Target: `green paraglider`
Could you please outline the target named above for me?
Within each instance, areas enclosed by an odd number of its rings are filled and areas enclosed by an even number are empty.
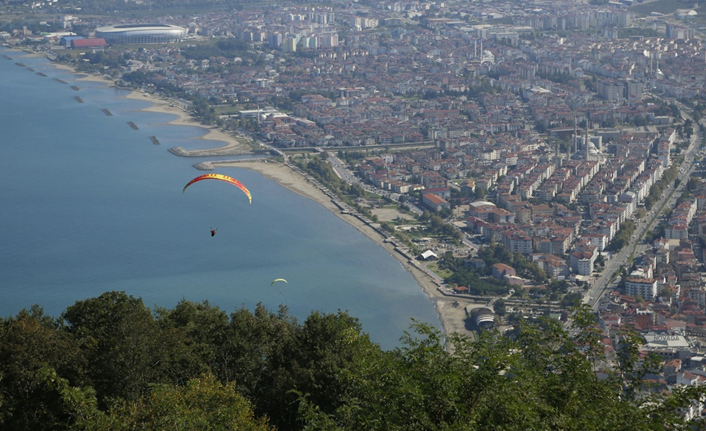
[[[287,280],[281,278],[277,278],[279,279],[276,279],[271,282],[271,286],[275,284],[277,282],[281,282],[288,283]]]

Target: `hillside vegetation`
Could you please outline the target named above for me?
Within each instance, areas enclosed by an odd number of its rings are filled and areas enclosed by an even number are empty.
[[[574,331],[566,332],[559,322],[546,320],[519,326],[510,337],[484,332],[475,343],[456,335],[446,339],[431,327],[414,323],[401,348],[386,352],[370,341],[357,320],[344,312],[329,314],[313,313],[301,324],[288,315],[285,307],[274,313],[260,306],[253,311],[241,308],[229,314],[206,303],[181,302],[171,309],[148,309],[141,300],[117,291],[71,304],[58,319],[48,316],[37,306],[0,320],[0,430],[103,430],[107,429],[274,430],[665,430],[689,429],[678,410],[704,395],[700,388],[678,389],[668,394],[649,394],[644,375],[659,363],[640,357],[637,337],[626,333],[615,358],[607,358],[592,314],[579,310]]]
[[[628,7],[630,12],[647,15],[653,12],[657,12],[663,14],[670,14],[679,9],[692,9],[696,6],[698,10],[703,2],[696,0],[659,0],[655,1],[645,2]]]

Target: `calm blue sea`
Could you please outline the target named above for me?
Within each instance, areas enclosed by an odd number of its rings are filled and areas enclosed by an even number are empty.
[[[172,307],[180,300],[206,301],[230,312],[242,306],[252,309],[259,301],[275,312],[282,303],[301,321],[313,310],[328,312],[345,309],[360,319],[366,332],[384,348],[395,348],[413,318],[441,327],[432,302],[400,263],[364,235],[312,201],[291,192],[256,173],[244,169],[224,168],[214,171],[238,178],[253,194],[252,206],[238,189],[215,180],[194,184],[182,195],[182,188],[189,180],[203,173],[192,166],[203,159],[179,158],[166,151],[169,147],[203,148],[205,143],[190,139],[205,134],[203,128],[165,125],[174,116],[137,111],[149,103],[122,99],[126,92],[95,83],[74,81],[78,76],[56,69],[44,58],[21,57],[21,52],[0,49],[10,60],[0,57],[0,295],[0,316],[9,316],[36,303],[56,317],[73,302],[117,289],[142,298],[148,306]],[[288,284],[269,285],[276,278],[287,278]],[[211,238],[208,228],[217,226],[218,234]],[[150,137],[156,136],[162,145],[153,145]],[[134,131],[128,123],[133,121],[140,129]],[[80,85],[80,91],[71,90],[70,85]],[[114,116],[104,115],[103,108],[110,110]],[[15,64],[21,61],[34,71]]]

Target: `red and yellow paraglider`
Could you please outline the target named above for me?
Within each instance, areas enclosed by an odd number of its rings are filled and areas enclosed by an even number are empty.
[[[249,200],[249,203],[252,203],[252,199],[251,194],[247,188],[239,181],[231,177],[219,174],[205,174],[192,179],[189,183],[185,185],[183,189],[183,193],[191,185],[197,182],[210,179],[223,181],[228,183],[234,185],[242,190],[247,196]]]

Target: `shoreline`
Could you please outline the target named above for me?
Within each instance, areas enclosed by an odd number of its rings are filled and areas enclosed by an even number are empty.
[[[224,144],[223,146],[207,150],[208,155],[234,155],[247,154],[251,152],[251,147],[239,141],[231,135],[221,130],[216,126],[203,125],[192,117],[188,112],[169,101],[160,98],[150,93],[142,93],[138,91],[125,89],[130,92],[122,98],[151,102],[150,106],[136,110],[142,111],[176,115],[177,118],[162,124],[197,127],[207,130],[206,134],[191,139],[216,141]],[[82,76],[75,80],[79,81],[96,82],[104,84],[107,86],[115,86],[114,81],[104,77],[93,74],[78,72],[70,66],[62,64],[52,63],[56,68],[74,73]],[[183,151],[185,156],[193,155],[200,156],[203,151],[201,150],[187,151]]]
[[[268,160],[255,160],[251,161],[225,162],[216,163],[218,167],[244,168],[257,172],[291,191],[314,201],[328,210],[337,217],[355,228],[371,240],[384,249],[410,273],[424,293],[434,305],[445,334],[457,333],[472,336],[472,331],[468,330],[465,325],[466,316],[464,308],[464,299],[445,296],[437,289],[437,285],[431,277],[410,263],[397,252],[392,244],[385,242],[380,234],[354,216],[341,213],[338,207],[321,191],[298,173],[281,163]],[[459,305],[455,306],[456,301]]]
[[[281,186],[301,196],[312,200],[331,212],[337,217],[355,228],[385,250],[409,272],[434,306],[445,334],[456,333],[472,337],[473,332],[466,328],[466,315],[464,306],[472,303],[459,298],[445,296],[438,289],[432,277],[410,263],[397,252],[391,244],[383,241],[383,237],[354,216],[343,214],[324,193],[302,176],[282,163],[269,160],[254,160],[252,161],[222,162],[217,163],[218,167],[242,168],[252,170],[277,183]],[[123,98],[151,102],[150,106],[137,110],[176,115],[178,118],[163,124],[192,126],[207,129],[207,134],[192,139],[210,140],[220,142],[225,145],[208,150],[181,151],[181,156],[213,156],[247,154],[251,152],[251,147],[241,142],[235,137],[221,130],[217,127],[204,125],[192,118],[190,114],[179,106],[148,93],[143,93],[133,90]],[[102,83],[108,86],[115,86],[114,81],[101,76],[77,71],[71,66],[50,62],[54,67],[82,76],[76,80]]]

